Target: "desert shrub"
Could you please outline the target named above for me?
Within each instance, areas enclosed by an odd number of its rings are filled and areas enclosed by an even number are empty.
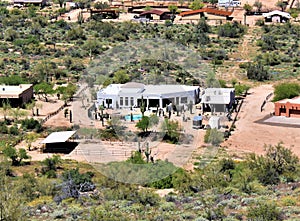
[[[47,158],[42,161],[41,160],[41,165],[42,163],[43,167],[41,171],[44,176],[45,174],[47,178],[56,178],[56,172],[57,168],[61,161],[61,159],[59,155],[54,155],[50,158]]]
[[[255,23],[256,26],[264,26],[265,23],[263,19],[258,19]]]
[[[272,35],[263,35],[260,42],[261,49],[263,50],[267,50],[272,51],[277,49],[277,43],[274,36]]]
[[[280,143],[274,146],[266,146],[266,156],[258,156],[254,154],[250,154],[247,161],[251,169],[256,170],[256,175],[259,181],[264,185],[275,184],[279,183],[281,178],[287,179],[289,181],[293,181],[295,176],[297,175],[297,168],[299,161],[296,155],[294,155],[290,149],[286,148]]]
[[[15,125],[9,128],[9,133],[13,135],[18,135],[19,134],[19,130],[17,126],[18,125]]]
[[[259,61],[255,63],[248,63],[247,70],[247,75],[248,79],[254,79],[252,80],[262,81],[269,80],[270,78],[270,76],[269,71],[264,68],[263,64]]]
[[[217,145],[217,146],[222,142],[224,138],[223,133],[214,128],[215,129],[210,129],[206,130],[206,132],[204,138],[204,142],[207,143],[211,143],[213,145]]]
[[[27,118],[21,121],[21,127],[25,130],[35,130],[36,132],[40,132],[42,130],[42,126],[39,121],[36,120],[32,118],[29,119]]]
[[[173,120],[165,119],[163,123],[162,124],[161,128],[164,133],[165,133],[163,139],[172,143],[177,143],[179,142],[180,134],[179,129],[180,131],[180,126],[178,121]]]
[[[249,221],[258,221],[256,220],[263,221],[279,221],[284,220],[284,218],[282,214],[275,204],[268,203],[264,202],[262,202],[257,205],[258,206],[254,206],[248,209],[248,213],[247,216]]]
[[[280,100],[288,98],[289,99],[298,96],[300,93],[300,84],[296,83],[282,83],[275,86],[274,94],[274,98],[273,101],[275,102]]]
[[[136,196],[134,201],[141,204],[147,206],[145,205],[155,206],[159,204],[160,200],[160,199],[159,195],[150,190],[145,189],[144,191],[143,189],[139,191],[137,196]]]
[[[246,30],[245,27],[237,22],[231,23],[230,24],[229,22],[225,24],[220,26],[218,31],[218,35],[221,37],[239,38],[240,37],[244,34]]]
[[[234,89],[235,87],[235,95],[238,96],[242,95],[244,93],[250,89],[250,86],[243,84],[235,84]]]

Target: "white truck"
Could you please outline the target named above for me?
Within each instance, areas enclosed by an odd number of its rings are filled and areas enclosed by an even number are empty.
[[[221,7],[236,7],[241,6],[241,2],[236,0],[218,0],[218,6]]]

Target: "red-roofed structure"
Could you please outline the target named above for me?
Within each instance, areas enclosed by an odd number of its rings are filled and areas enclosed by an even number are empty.
[[[275,102],[275,115],[278,116],[295,117],[300,118],[300,96],[292,99],[286,99],[279,101]]]
[[[152,20],[152,15],[155,15],[159,16],[159,20],[166,20],[171,19],[171,15],[170,12],[158,10],[154,9],[154,10],[145,11],[140,14],[140,17],[144,17],[148,18]]]
[[[215,9],[209,8],[203,8],[203,9],[188,11],[180,13],[181,18],[182,17],[189,16],[193,15],[200,14],[202,18],[202,14],[204,17],[204,13],[211,14],[215,15],[220,16],[230,17],[232,14],[232,12],[231,11],[227,11]]]

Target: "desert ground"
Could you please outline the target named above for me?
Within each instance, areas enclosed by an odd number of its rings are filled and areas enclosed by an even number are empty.
[[[272,96],[264,107],[262,112],[260,107],[267,95],[273,92],[273,86],[270,84],[263,84],[249,90],[249,93],[244,100],[237,118],[236,127],[229,139],[221,144],[230,154],[237,157],[241,157],[248,153],[252,153],[263,154],[265,145],[275,145],[281,142],[287,147],[292,149],[295,154],[300,157],[300,139],[299,135],[300,127],[300,120],[298,127],[291,125],[276,125],[265,122],[265,119],[270,118],[270,113],[274,113],[274,104],[271,102]],[[192,129],[192,121],[182,122],[182,116],[177,117],[175,113],[171,118],[180,121],[185,133],[192,134],[194,138],[190,144],[174,145],[159,141],[153,142],[149,142],[152,153],[155,159],[168,160],[178,166],[181,166],[192,171],[195,160],[198,161],[193,157],[202,155],[206,150],[206,146],[204,143],[204,138],[205,130],[198,130]],[[82,138],[80,143],[70,154],[62,155],[62,159],[71,159],[89,162],[100,162],[105,163],[113,161],[121,161],[126,159],[130,156],[131,152],[138,149],[138,142],[113,142],[96,140],[92,140],[88,138]],[[82,100],[79,96],[72,101],[67,108],[73,111],[74,115],[74,119],[72,123],[79,124],[83,127],[90,127],[102,128],[100,121],[94,121],[87,117],[87,110],[82,104]],[[52,128],[59,126],[69,127],[73,124],[69,123],[69,118],[64,118],[64,109],[51,118],[43,125]],[[42,153],[38,150],[43,146],[39,143],[45,138],[40,138],[31,145],[37,149],[29,152],[33,161],[42,160],[53,155],[46,153]],[[41,110],[41,117],[45,117],[49,111],[49,113],[60,106],[62,102],[59,101],[55,102],[43,102],[43,106]],[[136,131],[135,123],[129,122],[125,124],[128,130]],[[17,146],[26,148],[27,144],[23,142]],[[194,109],[194,115],[198,113],[199,109]],[[92,105],[91,101],[85,105]],[[85,93],[88,93],[88,89]],[[186,115],[192,118],[192,116]]]
[[[274,91],[272,85],[260,85],[260,86],[250,89],[249,94],[244,101],[236,123],[236,128],[232,136],[230,136],[228,140],[223,143],[222,146],[227,147],[230,153],[238,155],[253,152],[259,154],[264,153],[264,145],[275,145],[283,141],[284,146],[290,148],[296,155],[300,157],[300,128],[298,127],[284,125],[280,126],[276,125],[269,125],[264,122],[257,122],[266,117],[270,116],[270,113],[274,112],[274,104],[270,101],[267,102],[262,113],[260,108],[267,95]]]

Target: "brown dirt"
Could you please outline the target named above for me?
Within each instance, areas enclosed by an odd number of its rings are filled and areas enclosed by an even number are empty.
[[[267,102],[263,111],[261,112],[260,108],[264,100],[269,93],[273,92],[273,85],[261,85],[250,90],[249,94],[245,99],[238,117],[238,121],[236,123],[236,128],[232,135],[228,140],[224,142],[223,146],[227,147],[229,152],[233,154],[242,155],[246,153],[253,152],[259,154],[264,153],[264,145],[275,145],[279,143],[279,142],[283,142],[284,146],[292,149],[295,154],[300,157],[300,148],[299,128],[279,126],[275,126],[257,123],[255,122],[267,116],[272,112],[274,112],[274,104],[271,102]]]

